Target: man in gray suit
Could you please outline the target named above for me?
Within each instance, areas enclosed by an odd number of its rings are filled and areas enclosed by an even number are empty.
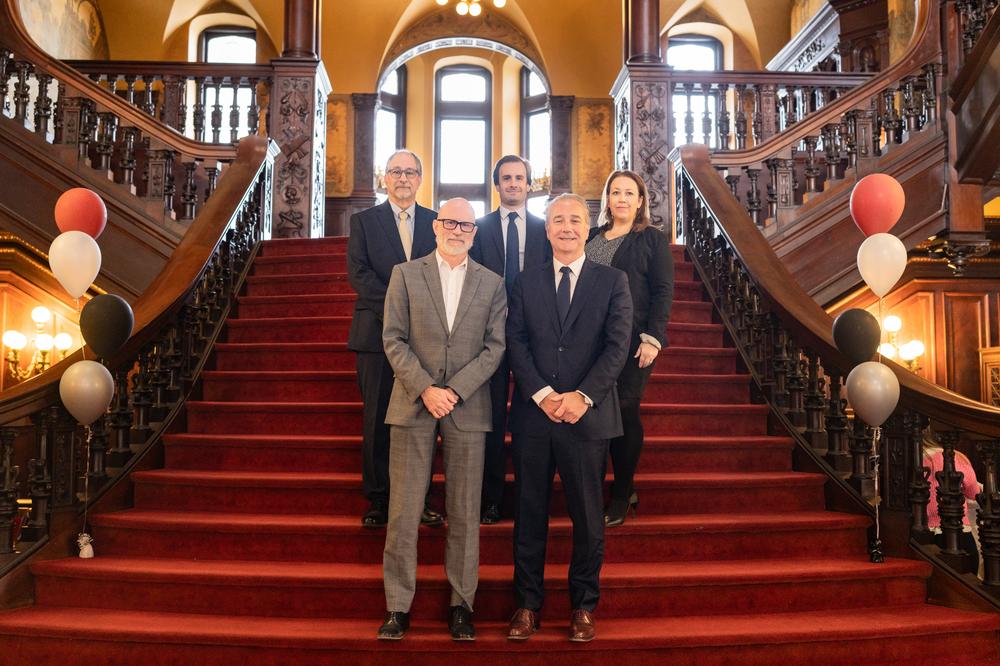
[[[485,433],[492,428],[489,382],[505,352],[506,292],[502,278],[467,257],[476,231],[474,210],[465,199],[453,199],[442,206],[433,225],[438,249],[430,255],[393,267],[385,300],[383,339],[385,352],[395,374],[386,420],[390,427],[389,473],[391,490],[383,566],[387,611],[377,636],[384,640],[400,640],[409,627],[409,613],[415,589],[417,560],[417,537],[424,497],[430,483],[436,436],[442,434],[448,525],[445,559],[446,573],[452,588],[448,624],[453,640],[475,640],[471,611],[478,583],[480,502],[483,473]]]

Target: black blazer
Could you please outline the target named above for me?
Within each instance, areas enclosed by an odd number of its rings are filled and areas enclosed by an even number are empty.
[[[469,255],[476,261],[500,276],[504,276],[505,264],[505,248],[502,230],[502,224],[499,208],[477,220],[478,229]],[[544,220],[526,212],[525,229],[525,245],[524,270],[551,261],[552,253],[550,244],[547,238],[544,226]]]
[[[390,203],[386,202],[351,215],[347,252],[348,279],[357,297],[348,339],[348,350],[364,352],[383,352],[382,327],[385,296],[393,266],[406,261],[395,218]],[[438,213],[417,204],[415,208],[413,241],[410,259],[424,257],[435,249],[436,243],[432,224]]]
[[[632,298],[634,315],[631,348],[636,349],[640,341],[640,333],[645,333],[657,339],[665,349],[668,345],[666,329],[672,307],[674,270],[669,240],[663,232],[653,227],[648,227],[641,231],[627,234],[612,259],[611,266],[618,268],[626,273]],[[602,231],[596,226],[590,230],[588,241]]]
[[[555,281],[552,262],[521,271],[515,282],[509,302],[507,324],[507,350],[517,389],[513,395],[508,427],[512,433],[542,434],[556,427],[567,427],[580,439],[609,439],[623,434],[616,382],[626,362],[633,315],[626,275],[619,270],[586,260],[581,269],[565,324],[560,327],[556,305]],[[576,424],[553,424],[532,399],[533,395],[548,384],[557,392],[580,390],[595,403]]]

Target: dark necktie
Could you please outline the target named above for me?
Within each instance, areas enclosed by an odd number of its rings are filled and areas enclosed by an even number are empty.
[[[565,322],[570,306],[571,295],[570,292],[570,278],[571,270],[567,265],[560,268],[562,276],[558,285],[556,297],[557,303],[557,309],[561,326]]]
[[[519,260],[519,236],[517,227],[515,222],[519,214],[513,211],[509,213],[508,222],[505,258],[505,265],[504,276],[505,284],[508,294],[511,292],[514,281],[520,271]]]

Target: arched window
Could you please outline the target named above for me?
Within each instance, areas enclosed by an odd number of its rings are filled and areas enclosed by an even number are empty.
[[[471,65],[456,65],[441,68],[436,74],[435,89],[434,195],[435,205],[439,207],[443,201],[455,197],[463,197],[469,200],[475,210],[477,217],[485,214],[490,197],[489,162],[491,151],[492,119],[492,77],[486,69]]]
[[[390,155],[397,150],[405,147],[406,105],[407,101],[406,66],[401,65],[386,76],[378,92],[378,104],[375,115],[374,162],[376,171],[383,170]],[[377,191],[376,198],[379,203],[386,199],[386,194]]]
[[[535,179],[548,177],[551,169],[551,114],[549,104],[549,99],[545,85],[541,78],[527,67],[522,67],[521,74],[521,154],[527,158],[532,168],[532,174]],[[527,211],[544,218],[544,211],[549,192],[545,191],[538,191],[531,194],[527,202]]]
[[[201,101],[204,106],[206,127],[202,129],[203,136],[195,136],[196,139],[217,141],[243,137],[249,134],[248,112],[252,98],[249,81],[238,82],[235,103],[233,82],[207,81],[201,86]],[[255,64],[257,59],[256,29],[239,26],[215,26],[206,29],[201,33],[199,47],[199,59],[206,63],[233,64]],[[221,124],[217,128],[211,119],[214,111],[219,111]],[[239,120],[234,128],[231,122],[231,112],[236,109]],[[190,121],[186,127],[194,128]]]
[[[683,88],[675,87],[672,93],[672,108],[674,116],[674,146],[703,141],[704,134],[701,130],[701,122],[705,115],[706,107],[713,128],[716,124],[716,112],[717,100],[715,96],[701,92],[686,92]],[[678,70],[713,71],[722,69],[723,61],[723,48],[721,42],[713,37],[695,34],[682,34],[669,37],[666,58],[667,64]],[[710,134],[710,147],[715,148],[717,140],[716,134],[713,130]]]

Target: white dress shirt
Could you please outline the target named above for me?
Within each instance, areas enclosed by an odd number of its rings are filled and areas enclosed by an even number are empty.
[[[507,243],[509,220],[509,216],[512,211],[518,214],[515,223],[518,232],[519,254],[519,267],[523,272],[524,266],[525,243],[526,237],[526,208],[510,209],[500,205],[499,209],[501,224],[502,237],[504,250],[506,251]]]
[[[438,250],[436,254],[446,314],[447,326],[450,334],[453,326],[467,271],[468,263],[468,256],[459,264],[452,268]]]

